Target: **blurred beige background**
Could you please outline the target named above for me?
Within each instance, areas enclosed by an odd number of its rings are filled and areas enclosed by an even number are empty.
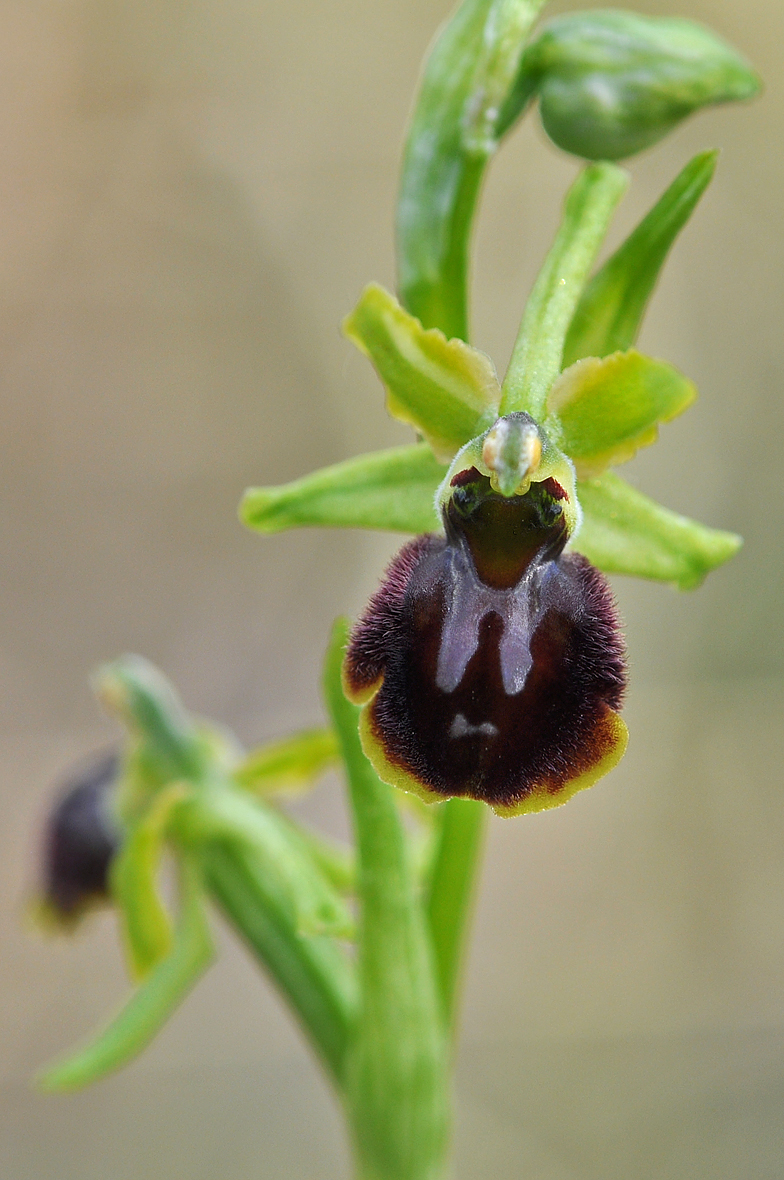
[[[320,718],[316,681],[327,626],[337,612],[358,612],[398,538],[306,532],[262,540],[239,529],[234,509],[245,484],[286,480],[321,464],[407,438],[385,415],[372,369],[340,336],[337,325],[369,278],[394,285],[391,230],[399,145],[421,58],[448,0],[254,0],[3,0],[0,4],[0,517],[2,521],[0,971],[0,1175],[3,1180],[284,1180],[338,1180],[348,1175],[338,1113],[276,998],[229,935],[222,958],[150,1051],[123,1074],[82,1095],[54,1100],[30,1092],[32,1069],[81,1037],[115,1007],[125,987],[111,918],[97,917],[75,942],[48,943],[24,933],[19,919],[34,879],[37,832],[57,771],[114,734],[92,703],[86,676],[95,663],[127,649],[146,653],[176,680],[189,706],[228,722],[249,742]],[[618,580],[631,657],[630,751],[617,773],[558,813],[493,824],[478,914],[458,1083],[457,1180],[778,1180],[784,1172],[784,892],[782,533],[784,188],[783,13],[777,0],[646,2],[638,8],[704,19],[749,55],[768,81],[762,102],[703,114],[631,166],[635,182],[613,230],[616,242],[692,154],[707,145],[725,148],[717,178],[670,262],[647,322],[642,345],[680,365],[701,387],[701,401],[628,471],[635,482],[673,507],[747,536],[742,556],[693,594]],[[477,242],[474,338],[504,369],[526,292],[548,244],[574,163],[548,146],[532,119],[502,151],[489,176]],[[310,816],[341,826],[339,794],[327,784],[308,805]]]

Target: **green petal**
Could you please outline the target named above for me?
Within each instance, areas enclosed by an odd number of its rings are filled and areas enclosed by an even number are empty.
[[[564,348],[564,366],[587,356],[603,357],[617,350],[626,350],[635,343],[646,308],[667,255],[678,234],[690,217],[715,172],[719,152],[708,151],[695,155],[631,234],[593,277],[583,293],[571,323]]]
[[[461,445],[487,428],[497,417],[502,392],[489,357],[456,338],[449,341],[439,329],[425,330],[419,320],[405,311],[391,294],[375,283],[365,288],[355,309],[343,322],[343,331],[371,360],[387,390],[387,410],[393,417],[412,426],[424,436],[437,458],[448,463]]]
[[[303,731],[288,737],[270,742],[250,752],[244,760],[233,770],[233,777],[244,787],[262,795],[283,791],[297,790],[308,787],[325,771],[339,762],[339,755],[336,738],[331,730],[322,728]]]
[[[668,421],[683,411],[696,397],[696,388],[671,365],[630,350],[616,353],[602,359],[592,357],[577,361],[558,378],[548,396],[547,409],[555,417],[557,425],[548,424],[559,444],[575,463],[578,477],[591,478],[601,474],[607,467],[630,459],[639,448],[656,440],[659,423]]]
[[[669,582],[684,590],[697,587],[709,572],[733,556],[743,543],[736,534],[710,528],[670,511],[636,490],[615,474],[609,472],[597,479],[581,482],[578,489],[584,513],[583,524],[573,547],[606,573],[618,573]]]
[[[291,483],[278,487],[248,489],[239,509],[240,520],[250,528],[267,534],[299,526],[353,527],[419,533],[437,529],[440,525],[434,506],[435,493],[445,473],[445,467],[437,462],[429,448],[423,444],[370,453],[317,471]]]
[[[190,990],[213,958],[213,948],[195,869],[189,865],[182,865],[182,906],[171,951],[146,978],[114,1020],[83,1050],[46,1070],[39,1080],[42,1090],[67,1091],[78,1089],[105,1076],[126,1064],[147,1046]]]

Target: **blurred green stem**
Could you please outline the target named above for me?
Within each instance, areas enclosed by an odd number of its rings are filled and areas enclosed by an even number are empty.
[[[487,809],[484,804],[473,800],[454,798],[445,803],[441,810],[440,827],[432,870],[426,910],[434,951],[436,973],[445,1020],[448,1028],[453,1025],[468,926],[480,863]]]
[[[264,873],[258,870],[251,856],[243,854],[237,847],[214,845],[203,853],[204,868],[210,891],[231,923],[257,956],[291,1006],[333,1080],[341,1087],[345,1080],[346,1053],[355,1014],[355,985],[350,962],[334,940],[325,936],[303,936],[293,929],[289,912],[268,889]]]
[[[446,1044],[430,944],[408,842],[392,788],[380,780],[362,750],[358,732],[359,710],[344,697],[341,682],[341,668],[348,632],[346,621],[337,621],[327,658],[324,685],[327,707],[338,737],[347,773],[356,840],[358,867],[359,932],[358,945],[359,1009],[346,1077],[347,1110],[353,1127],[361,1180],[442,1180],[448,1141],[448,1077]]]

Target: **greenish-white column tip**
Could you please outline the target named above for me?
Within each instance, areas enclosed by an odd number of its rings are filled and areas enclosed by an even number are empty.
[[[491,481],[504,496],[509,497],[519,494],[520,489],[528,485],[540,462],[542,453],[542,444],[536,424],[523,418],[510,416],[500,419],[485,435],[482,450],[483,461],[491,473]]]

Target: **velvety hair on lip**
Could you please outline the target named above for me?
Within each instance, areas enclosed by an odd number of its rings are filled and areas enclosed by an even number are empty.
[[[564,552],[563,489],[534,483],[527,494],[506,498],[492,491],[488,479],[473,471],[456,485],[444,512],[445,536],[426,534],[408,543],[391,563],[382,585],[353,631],[343,670],[347,695],[364,706],[361,729],[365,750],[383,779],[431,799],[464,796],[485,801],[504,815],[556,806],[612,768],[624,751],[627,731],[618,713],[625,685],[624,646],[610,589],[604,577],[582,556]]]

